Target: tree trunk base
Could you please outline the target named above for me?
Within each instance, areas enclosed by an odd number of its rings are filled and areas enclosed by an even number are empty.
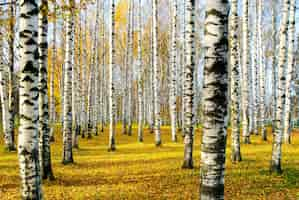
[[[284,139],[284,143],[287,144],[291,144],[291,137],[290,136],[286,136],[288,137]]]
[[[69,160],[63,160],[62,163],[63,165],[67,165],[72,164],[74,163],[73,159]]]
[[[13,145],[8,145],[10,146],[5,146],[4,149],[6,152],[15,152],[16,150],[15,146]]]
[[[193,163],[193,161],[191,160],[184,160],[184,162],[182,166],[182,169],[193,169],[194,168]]]
[[[245,138],[244,136],[243,143],[246,144],[251,144],[250,139],[249,135],[248,137],[247,135]]]
[[[55,139],[53,135],[51,136],[50,137],[50,141],[51,143],[55,142]]]
[[[162,146],[162,142],[161,141],[157,141],[155,144],[156,147],[161,147]]]
[[[279,165],[271,163],[270,172],[271,173],[279,175],[283,173],[282,168],[281,170],[281,166],[279,163]]]
[[[172,137],[172,142],[176,143],[177,141],[177,136],[176,135]]]
[[[231,160],[233,163],[242,161],[241,155],[239,151],[239,153],[233,153],[232,151]]]
[[[109,147],[108,150],[108,152],[112,152],[116,151],[116,147],[112,146],[114,147]]]
[[[267,141],[267,134],[266,130],[262,130],[262,139],[263,141]]]

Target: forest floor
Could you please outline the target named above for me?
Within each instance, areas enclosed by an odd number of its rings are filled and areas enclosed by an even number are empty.
[[[119,128],[116,135],[117,147],[117,152],[107,152],[108,134],[108,129],[102,134],[91,139],[79,139],[80,150],[74,150],[74,164],[65,166],[61,164],[62,149],[61,132],[57,130],[56,141],[52,146],[52,157],[55,180],[51,182],[46,180],[43,185],[44,198],[50,200],[64,200],[111,199],[115,200],[128,199],[147,199],[154,200],[158,199],[177,200],[199,199],[200,136],[200,130],[196,131],[194,151],[194,169],[190,170],[181,169],[183,157],[183,144],[181,136],[178,143],[172,143],[170,139],[170,131],[168,127],[162,127],[162,134],[163,145],[159,148],[154,146],[154,136],[146,130],[144,138],[145,142],[141,144],[137,142],[136,129],[133,130],[133,136],[122,135]],[[252,136],[252,144],[241,146],[243,162],[232,164],[230,160],[230,136],[228,140],[225,185],[225,198],[231,200],[260,200],[264,199],[271,200],[299,200],[299,132],[293,132],[293,145],[283,145],[283,157],[282,164],[284,172],[281,176],[271,175],[268,170],[271,153],[272,134],[268,134],[268,142],[261,141],[260,136]],[[9,153],[3,151],[3,142],[1,138],[0,145],[0,200],[19,199],[20,183],[17,156],[16,152]]]

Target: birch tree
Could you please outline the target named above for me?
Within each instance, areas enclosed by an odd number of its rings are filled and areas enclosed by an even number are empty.
[[[53,13],[53,36],[52,40],[53,46],[51,62],[51,66],[50,85],[50,97],[49,101],[50,115],[50,141],[54,142],[54,132],[55,114],[55,105],[54,86],[54,82],[55,76],[54,78],[55,73],[56,61],[57,56],[56,41],[56,21],[57,15],[56,17],[57,9],[56,0],[54,0],[53,3],[54,8]]]
[[[128,94],[127,92],[128,98],[128,134],[129,136],[132,135],[132,131],[133,115],[133,90],[132,86],[133,78],[133,44],[134,40],[133,36],[134,36],[133,32],[134,28],[134,0],[130,0],[130,12],[129,16],[130,18],[128,19],[130,24],[130,28],[128,31],[129,35],[128,42],[128,66],[127,65],[128,69]]]
[[[108,150],[110,151],[114,151],[116,150],[115,143],[115,114],[116,110],[115,97],[114,74],[113,70],[115,65],[115,0],[110,0],[110,20],[109,49],[110,54],[109,63],[109,108],[110,122],[109,139],[109,143]]]
[[[65,52],[66,50],[65,61],[64,94],[64,100],[63,119],[64,117],[63,124],[63,157],[62,164],[68,164],[73,163],[72,142],[72,86],[72,76],[73,64],[72,59],[74,51],[73,49],[74,31],[74,18],[75,4],[74,0],[69,0],[68,8],[66,10],[66,45]]]
[[[240,129],[239,125],[240,119],[240,107],[239,103],[240,99],[240,73],[238,43],[238,0],[231,0],[231,13],[230,20],[231,18],[230,27],[230,60],[231,68],[230,66],[231,74],[231,119],[232,141],[232,151],[231,158],[233,162],[241,161],[240,142]]]
[[[285,105],[283,127],[283,133],[284,141],[287,145],[291,143],[291,129],[290,125],[291,117],[291,88],[292,78],[295,66],[295,62],[294,58],[295,52],[294,48],[295,42],[295,0],[290,0],[290,8],[289,21],[288,40],[287,61],[286,80],[286,84],[285,89],[286,87],[285,94]]]
[[[8,78],[9,68],[8,70],[9,65],[4,64],[4,58],[3,53],[4,55],[3,46],[3,40],[4,35],[3,34],[3,30],[0,30],[0,48],[1,52],[0,65],[0,91],[1,101],[2,121],[2,125],[4,136],[4,140],[5,150],[10,151],[16,150],[15,149],[15,148],[13,140],[11,133],[10,118],[12,117],[10,112],[9,111],[9,103],[8,99],[9,97]]]
[[[282,16],[281,21],[282,19],[279,36],[280,40],[279,45],[279,49],[278,72],[278,78],[279,76],[278,82],[277,101],[275,119],[275,125],[273,134],[272,155],[270,169],[270,171],[278,174],[282,173],[281,164],[281,151],[283,132],[283,124],[282,122],[284,105],[283,103],[285,100],[285,78],[286,80],[285,73],[284,74],[287,60],[286,57],[287,35],[288,27],[288,20],[290,4],[290,0],[284,0],[282,6]]]
[[[36,55],[38,51],[38,43],[37,39],[38,33],[38,14],[39,10],[38,5],[38,1],[34,0],[28,1],[20,0],[19,35],[19,48],[20,58],[19,62],[20,66],[20,88],[19,92],[20,98],[20,121],[18,141],[18,152],[20,172],[21,182],[21,199],[42,199],[42,195],[38,145],[38,70],[38,59]]]
[[[194,83],[195,53],[195,40],[194,42],[195,34],[194,36],[195,30],[195,20],[194,22],[195,14],[195,0],[188,0],[185,2],[186,18],[186,36],[185,45],[186,49],[185,54],[184,79],[184,88],[183,92],[184,104],[184,128],[183,126],[184,134],[184,159],[183,168],[193,168],[193,160],[192,156],[193,152],[193,145],[194,123]]]
[[[12,140],[14,144],[14,139],[15,119],[15,113],[14,111],[16,106],[15,99],[13,92],[14,88],[14,74],[15,54],[14,46],[15,40],[15,19],[14,14],[15,16],[15,11],[14,6],[15,8],[15,2],[11,2],[9,7],[10,16],[9,25],[10,29],[9,34],[9,41],[8,39],[9,45],[9,62],[8,81],[8,93],[9,111],[10,115],[9,120],[9,124],[10,128],[9,129],[12,139]]]
[[[144,91],[143,91],[142,72],[143,72],[142,61],[142,33],[141,14],[142,16],[141,9],[141,0],[139,0],[138,3],[138,46],[138,89],[138,140],[139,142],[143,142],[143,120],[144,122],[143,115],[144,110],[143,107],[144,107],[143,96]]]
[[[132,22],[131,18],[132,12],[132,0],[129,0],[128,3],[129,5],[127,17],[127,44],[125,60],[125,84],[124,88],[123,105],[123,111],[122,115],[123,119],[123,127],[122,132],[123,134],[127,134],[128,130],[127,131],[128,117],[128,113],[132,111],[128,110],[130,109],[129,104],[129,100],[130,100],[128,96],[129,90],[129,81],[130,83],[129,76],[129,67],[131,58],[130,57],[130,53],[131,47],[130,49],[131,41],[131,30]]]
[[[51,161],[50,139],[49,122],[48,96],[48,88],[47,84],[48,78],[48,44],[47,40],[48,32],[48,0],[42,0],[40,5],[39,14],[38,28],[39,64],[39,99],[38,103],[39,117],[39,157],[40,163],[41,175],[43,179],[52,179],[54,178],[52,170]]]
[[[262,38],[263,26],[262,22],[263,16],[263,0],[259,0],[261,1],[258,1],[258,18],[257,25],[258,39],[257,37],[258,43],[258,48],[257,46],[258,52],[258,62],[260,85],[260,97],[259,101],[260,113],[260,123],[261,135],[263,140],[267,140],[267,138],[265,126],[265,111],[266,113],[265,106],[265,70],[264,53],[264,49],[262,41],[264,39]]]
[[[225,160],[225,153],[227,130],[228,111],[227,107],[228,103],[228,72],[227,68],[228,34],[228,22],[229,2],[225,0],[206,1],[205,35],[206,54],[205,59],[203,97],[203,132],[201,150],[201,170],[200,193],[201,200],[224,199],[224,182]]]
[[[277,75],[277,60],[276,56],[277,50],[276,52],[277,40],[276,38],[277,34],[277,18],[278,18],[277,14],[277,10],[276,5],[277,1],[275,0],[274,0],[272,6],[272,52],[273,50],[272,57],[272,129],[274,129],[274,121],[276,112],[277,98],[277,83],[278,79]]]
[[[242,20],[242,29],[243,36],[242,41],[243,47],[242,45],[243,50],[242,55],[242,103],[242,128],[244,143],[249,145],[250,141],[249,122],[249,118],[248,102],[249,98],[248,79],[249,58],[248,44],[249,42],[248,20],[249,5],[249,1],[248,0],[244,0],[243,3],[242,11],[243,15]]]
[[[170,73],[169,100],[170,117],[171,123],[171,131],[172,141],[175,142],[177,141],[176,129],[177,127],[176,122],[177,124],[177,107],[176,103],[177,95],[176,93],[177,89],[177,85],[176,81],[177,77],[176,75],[177,69],[177,0],[172,0],[171,2],[172,10],[171,15],[172,13],[171,26],[171,54]]]
[[[155,142],[156,146],[161,146],[162,142],[161,140],[160,125],[160,107],[159,102],[160,104],[159,89],[159,78],[160,72],[158,64],[158,15],[157,4],[157,0],[152,0],[153,6],[153,15],[152,13],[153,19],[152,29],[153,33],[153,76],[154,96],[154,124],[155,138]]]

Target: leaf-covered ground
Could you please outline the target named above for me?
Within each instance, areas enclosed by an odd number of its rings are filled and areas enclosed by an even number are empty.
[[[124,199],[165,199],[169,200],[182,199],[198,199],[199,191],[200,130],[196,132],[194,151],[194,158],[195,168],[191,170],[185,170],[181,169],[183,154],[183,146],[181,136],[178,143],[171,143],[170,138],[170,131],[168,127],[163,127],[162,132],[163,146],[159,148],[154,147],[154,136],[146,130],[144,144],[137,143],[136,130],[135,128],[132,136],[122,135],[118,128],[117,137],[117,152],[107,152],[108,130],[99,136],[95,136],[91,139],[80,139],[80,150],[74,150],[75,164],[66,166],[61,164],[61,157],[62,153],[61,140],[62,133],[57,130],[56,141],[52,146],[52,153],[53,167],[56,180],[52,182],[47,181],[43,183],[44,198],[52,200],[59,199],[73,200],[100,199],[113,199],[117,200]],[[299,199],[299,133],[294,133],[293,145],[283,145],[283,175],[277,176],[269,174],[268,170],[271,153],[271,143],[272,137],[269,133],[269,142],[262,142],[259,136],[252,136],[252,145],[242,145],[242,152],[243,162],[234,165],[230,161],[230,137],[228,137],[227,164],[225,191],[226,199],[247,200],[259,200],[263,199],[276,200],[294,200]],[[18,165],[16,152],[8,153],[3,151],[3,142],[1,138],[0,147],[0,200],[19,199],[19,186]]]

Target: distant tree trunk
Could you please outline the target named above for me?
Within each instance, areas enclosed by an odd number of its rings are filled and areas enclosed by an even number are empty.
[[[253,14],[254,18],[252,25],[253,28],[251,32],[252,34],[252,41],[253,41],[251,49],[252,58],[251,69],[251,95],[251,101],[252,99],[251,106],[252,104],[251,111],[251,125],[252,125],[251,129],[251,133],[254,134],[258,134],[258,125],[257,121],[258,117],[258,106],[257,102],[258,96],[258,84],[257,69],[258,71],[257,62],[257,48],[256,50],[257,44],[257,32],[256,28],[257,20],[257,12],[253,12],[256,14]],[[254,3],[254,7],[253,10],[256,11],[257,9],[257,4],[256,6],[257,0],[252,3]]]
[[[177,127],[176,122],[177,124],[177,104],[176,106],[177,96],[176,92],[177,90],[177,85],[176,81],[177,77],[176,75],[177,67],[177,0],[173,0],[171,1],[172,11],[171,30],[172,30],[171,35],[171,59],[170,63],[171,67],[170,72],[170,76],[169,97],[169,105],[170,113],[171,127],[171,131],[172,141],[175,142],[177,141],[176,129]]]
[[[288,42],[289,40],[288,46],[288,50],[287,54],[288,56],[287,61],[286,84],[285,89],[286,87],[285,96],[285,107],[284,120],[283,131],[284,139],[284,143],[289,144],[291,143],[291,127],[290,123],[291,119],[291,84],[293,81],[292,79],[293,73],[295,66],[295,62],[294,58],[295,52],[294,48],[295,42],[295,11],[296,13],[295,6],[295,0],[290,0],[290,8],[289,23]]]
[[[186,0],[185,4],[186,14],[186,36],[185,45],[186,49],[185,53],[184,80],[184,88],[183,92],[184,104],[184,125],[183,129],[184,133],[184,159],[183,168],[189,168],[189,169],[193,168],[193,145],[194,123],[194,83],[195,53],[195,34],[194,36],[195,30],[195,20],[194,22],[195,14],[195,0]]]
[[[277,1],[275,0],[273,0],[274,4],[272,6],[272,52],[273,50],[272,57],[272,130],[274,130],[275,125],[275,118],[277,103],[277,84],[278,80],[277,73],[277,60],[276,56],[277,50],[276,52],[277,40],[276,38],[277,34],[277,18],[278,18],[277,14],[277,10],[276,5]]]
[[[155,101],[154,92],[155,88],[154,77],[154,53],[153,46],[154,40],[153,36],[154,28],[153,26],[154,16],[152,16],[151,23],[151,47],[150,45],[151,57],[150,74],[150,89],[151,93],[150,108],[151,121],[150,122],[150,133],[154,133],[155,115]],[[153,5],[152,8],[153,10]]]
[[[239,125],[240,121],[240,103],[239,105],[240,99],[240,68],[239,57],[238,38],[239,40],[238,31],[238,0],[231,0],[231,14],[230,41],[230,59],[231,69],[230,67],[231,73],[231,113],[232,147],[232,151],[231,158],[233,162],[241,161],[240,142],[240,129]]]
[[[52,40],[53,46],[51,62],[52,66],[51,70],[50,83],[50,100],[49,104],[50,110],[50,141],[53,142],[54,140],[54,132],[55,114],[55,101],[54,86],[54,82],[55,76],[54,78],[55,73],[56,61],[57,56],[56,41],[56,20],[57,16],[56,15],[57,9],[56,0],[54,0],[53,3],[54,8],[53,15],[53,42]]]
[[[201,200],[224,199],[224,182],[225,160],[225,153],[227,132],[228,104],[228,67],[227,62],[228,36],[228,24],[229,2],[225,0],[206,1],[205,39],[206,49],[205,62],[203,96],[203,132],[201,148],[201,169],[200,194]]]
[[[95,116],[93,124],[93,128],[94,128],[93,132],[95,132],[95,135],[98,135],[98,123],[100,118],[99,117],[99,112],[100,108],[99,103],[100,102],[99,97],[99,92],[100,88],[99,86],[100,82],[99,65],[99,44],[98,31],[100,31],[99,25],[100,17],[100,4],[99,0],[97,0],[96,20],[95,31],[96,35],[95,33],[95,76],[94,85],[95,93],[94,102],[95,100],[94,107],[94,116]]]
[[[15,16],[14,7],[15,3],[11,2],[10,7],[10,24],[9,51],[9,71],[8,75],[9,87],[9,95],[8,99],[9,103],[9,111],[10,115],[9,120],[10,127],[9,129],[11,136],[13,144],[14,142],[14,133],[15,125],[14,127],[15,121],[15,114],[14,110],[16,106],[15,99],[13,92],[14,84],[14,73],[15,53],[14,49],[15,37],[15,29],[14,31],[15,25],[15,19],[14,14]]]
[[[263,53],[264,54],[262,39],[263,40],[262,36],[263,26],[262,22],[263,16],[263,0],[260,0],[258,3],[258,23],[257,21],[258,30],[257,28],[258,34],[258,39],[257,37],[258,43],[258,48],[257,46],[258,52],[258,66],[259,70],[260,88],[260,98],[259,102],[260,112],[260,126],[262,139],[266,142],[267,138],[265,126],[265,112],[266,114],[265,105],[265,65]]]
[[[48,89],[47,85],[48,79],[48,44],[47,40],[48,32],[48,0],[42,0],[41,2],[39,14],[39,29],[38,34],[39,56],[39,99],[38,103],[39,103],[38,107],[39,111],[39,155],[41,170],[41,175],[43,179],[50,179],[50,180],[54,178],[52,170],[51,161],[50,139],[49,128],[49,123],[48,100]]]
[[[128,116],[128,112],[130,112],[129,104],[129,96],[128,98],[129,90],[129,84],[130,80],[129,79],[129,75],[130,57],[130,46],[132,23],[131,19],[132,11],[132,0],[129,0],[128,4],[129,4],[128,12],[127,17],[127,44],[125,60],[125,83],[123,101],[123,124],[122,134],[127,134],[128,130],[127,131]]]
[[[157,4],[157,0],[153,0],[153,15],[152,13],[153,18],[153,22],[152,27],[153,25],[153,72],[154,94],[154,114],[155,118],[154,122],[155,138],[155,142],[156,146],[161,146],[162,142],[161,143],[160,123],[160,101],[159,90],[160,68],[158,62],[158,15]]]
[[[82,108],[83,106],[82,118],[83,124],[81,137],[84,139],[87,128],[86,126],[87,122],[87,98],[86,100],[87,94],[88,83],[87,76],[87,64],[88,66],[87,59],[87,33],[88,29],[87,24],[87,9],[85,4],[84,13],[84,28],[82,40],[83,40],[83,59],[82,72],[83,70],[82,77],[82,86],[83,84],[82,91],[82,97],[83,101]]]
[[[132,13],[128,15],[131,17],[127,20],[130,20],[130,29],[128,30],[129,34],[128,43],[128,52],[129,50],[128,59],[128,103],[128,134],[129,136],[132,135],[132,131],[133,115],[133,90],[132,86],[133,78],[133,51],[134,33],[133,35],[134,27],[134,0],[130,0],[130,6],[131,10],[128,12]]]
[[[242,31],[243,35],[243,39],[242,40],[243,44],[242,67],[243,76],[242,77],[242,111],[243,115],[242,120],[242,127],[244,143],[249,145],[250,141],[249,122],[249,115],[248,102],[249,98],[248,81],[248,77],[249,59],[248,42],[249,42],[248,21],[248,10],[249,4],[248,0],[244,0],[243,3],[243,7],[242,14],[243,12],[242,25],[243,29]]]
[[[115,113],[116,109],[115,100],[114,76],[114,71],[113,71],[115,63],[115,0],[110,0],[110,26],[109,49],[110,53],[109,70],[109,106],[110,122],[109,139],[109,143],[108,150],[110,151],[114,151],[116,150],[115,143]]]
[[[73,163],[72,142],[72,93],[72,76],[73,64],[72,60],[74,49],[73,45],[74,35],[74,18],[75,4],[74,0],[69,0],[69,8],[65,11],[67,12],[66,25],[66,46],[65,67],[64,90],[64,107],[63,111],[64,111],[63,115],[64,120],[63,127],[63,158],[62,163],[65,164]]]
[[[141,15],[141,0],[139,0],[138,7],[138,71],[138,108],[138,140],[139,142],[143,142],[143,122],[144,124],[143,114],[144,110],[143,109],[143,103],[144,105],[143,98],[144,93],[143,91],[142,72],[143,72],[142,61],[142,34]]]
[[[77,35],[77,38],[75,38],[76,43],[74,44],[75,46],[76,52],[74,52],[74,58],[76,57],[77,58],[77,62],[74,61],[73,60],[74,64],[72,72],[72,111],[73,115],[72,115],[73,137],[73,148],[79,148],[79,143],[78,138],[81,130],[82,124],[82,95],[81,97],[82,91],[82,87],[80,83],[81,71],[81,63],[82,65],[81,58],[81,36],[82,38],[81,29],[81,21],[80,16],[79,14],[77,20],[79,25],[75,26],[75,35]],[[80,6],[80,1],[79,4]]]
[[[21,185],[21,199],[42,199],[42,193],[40,171],[38,144],[38,65],[38,59],[36,55],[38,51],[37,39],[38,33],[38,1],[34,0],[29,1],[24,1],[20,4],[19,33],[19,46],[20,58],[19,62],[20,66],[20,88],[19,92],[20,98],[20,121],[18,141],[18,153],[20,169]]]
[[[2,120],[2,124],[4,136],[4,140],[5,150],[10,151],[16,150],[15,149],[15,148],[13,140],[10,129],[11,129],[10,122],[11,114],[9,111],[9,105],[8,96],[9,94],[8,89],[9,91],[8,84],[8,80],[9,66],[4,64],[3,51],[3,39],[4,35],[2,30],[0,30],[0,48],[1,52],[0,65],[0,90],[1,102]]]
[[[105,1],[103,1],[102,6],[102,21],[103,19],[102,26],[102,36],[101,34],[102,40],[102,69],[101,74],[102,72],[101,90],[101,132],[104,132],[105,120],[106,120],[105,117],[106,110],[105,107],[105,100],[106,92],[105,94],[106,89],[105,85],[106,85],[104,80],[106,71],[105,68],[105,32],[105,25],[104,21],[105,17]]]
[[[254,44],[253,42],[254,54],[254,59],[255,67],[254,65],[255,81],[255,100],[254,119],[255,129],[254,131],[257,136],[259,133],[259,114],[260,90],[260,75],[258,61],[259,57],[258,56],[258,16],[258,0],[256,0],[254,8],[255,13],[255,21],[253,35],[254,36],[253,38]]]
[[[283,6],[282,13],[281,24],[279,36],[280,40],[279,45],[279,49],[278,72],[278,87],[276,111],[275,120],[275,126],[273,134],[272,156],[270,168],[270,171],[278,174],[282,173],[281,164],[281,152],[283,132],[283,115],[285,96],[285,69],[287,60],[286,57],[287,42],[288,20],[290,4],[290,0],[284,0],[282,6]]]

